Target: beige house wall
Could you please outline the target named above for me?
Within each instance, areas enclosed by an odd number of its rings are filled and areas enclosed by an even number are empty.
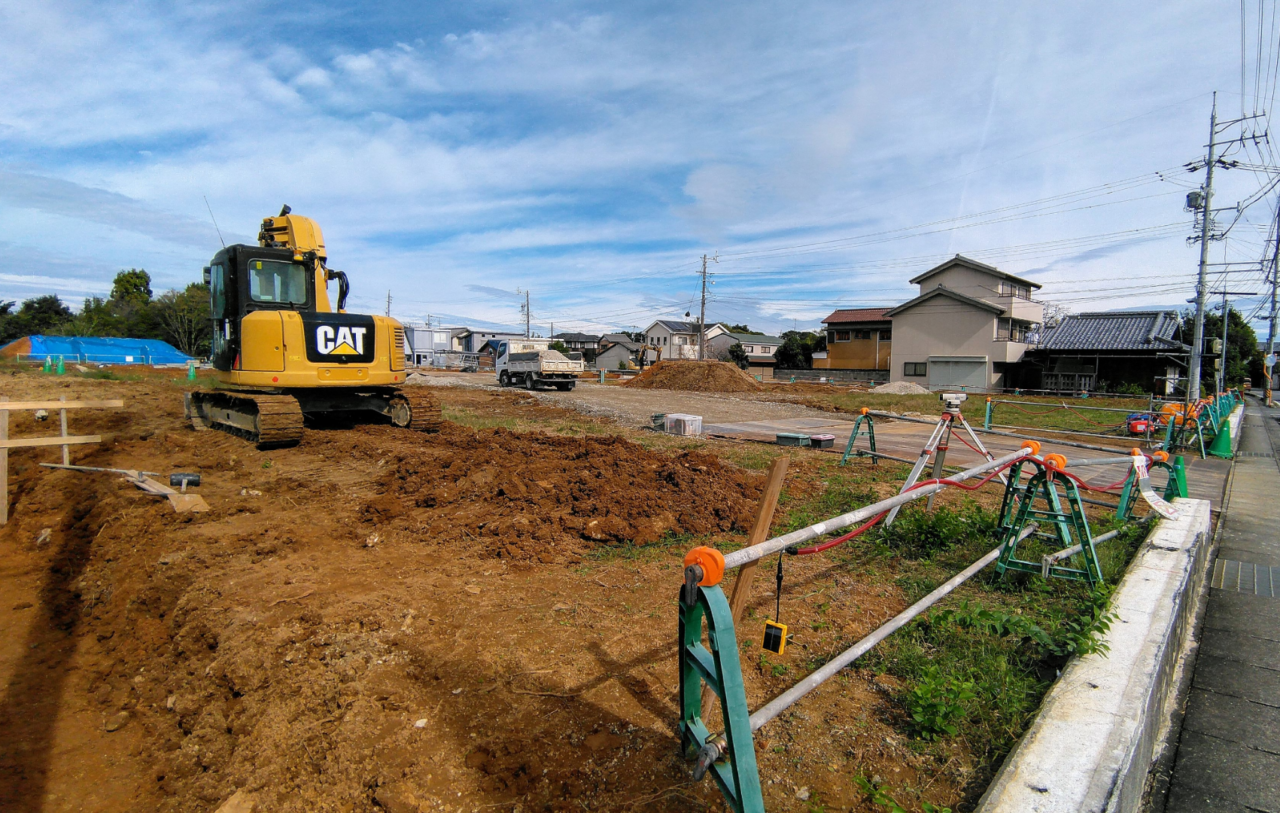
[[[999,297],[999,288],[1000,280],[988,273],[980,272],[961,265],[957,265],[936,274],[919,283],[919,293],[923,294],[941,285],[951,290],[971,297],[993,302]]]
[[[904,375],[904,365],[908,362],[928,362],[930,356],[988,356],[987,371],[988,386],[992,386],[991,363],[993,352],[1007,343],[995,343],[996,314],[941,296],[916,306],[893,317],[892,359],[890,369],[890,381],[910,381],[926,387],[927,377],[909,377]]]

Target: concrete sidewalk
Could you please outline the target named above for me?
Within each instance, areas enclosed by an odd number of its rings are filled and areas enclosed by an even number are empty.
[[[1240,446],[1226,501],[1206,613],[1164,811],[1169,813],[1266,811],[1280,813],[1280,473],[1275,452],[1280,451],[1280,410],[1267,409],[1251,399],[1245,415]]]

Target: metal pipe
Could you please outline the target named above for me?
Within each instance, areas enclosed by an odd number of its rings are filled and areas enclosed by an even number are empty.
[[[725,570],[736,568],[763,558],[786,548],[806,542],[832,532],[864,521],[885,511],[928,496],[944,488],[945,484],[935,483],[903,493],[807,527],[725,555]],[[966,480],[1031,455],[1030,450],[1023,448],[1004,456],[963,471],[950,479]]]
[[[1069,460],[1068,464],[1068,468],[1109,465],[1118,464],[1131,464],[1133,459],[1132,455],[1074,460]]]
[[[827,663],[755,712],[750,717],[751,730],[755,732],[810,692],[936,603],[996,559],[1003,549],[1001,544],[926,596]],[[1035,525],[1028,525],[1019,536],[1019,542],[1035,531]]]
[[[1042,565],[1046,579],[1048,569],[1063,559],[1067,559],[1083,551],[1082,543],[1042,557]],[[1117,529],[1106,533],[1092,540],[1095,546],[1115,538],[1122,529]],[[1158,515],[1153,513],[1141,518],[1137,523],[1145,524]]]
[[[1140,410],[1072,405],[1069,406],[1061,403],[1055,404],[1044,402],[1035,402],[1031,401],[1023,402],[994,399],[991,403],[1001,403],[1022,406],[1028,406],[1033,407],[1037,406],[1050,407],[1055,407],[1063,409],[1080,409],[1096,411],[1105,411],[1130,414]]]
[[[1110,438],[1121,439],[1132,437],[1128,435],[1111,434],[1061,428],[1042,427],[1034,427],[1015,425],[991,424],[991,426],[1006,429],[1030,431],[1052,432],[1062,434],[1069,434],[1081,436],[1108,439]],[[1117,425],[1117,429],[1123,429],[1123,425]],[[993,431],[989,429],[984,431]]]
[[[1024,440],[1036,440],[1042,443],[1074,447],[1106,452],[1113,452],[1118,451],[1113,447],[1107,447],[1064,440],[1054,439],[1048,439],[1014,433],[985,429],[974,429],[975,432]],[[882,418],[927,424],[932,424],[936,421],[909,417],[877,410],[873,410],[868,413]],[[1043,429],[1037,429],[1036,431],[1051,432],[1055,430]]]

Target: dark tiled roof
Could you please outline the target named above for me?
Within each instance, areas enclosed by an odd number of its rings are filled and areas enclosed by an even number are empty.
[[[993,266],[957,254],[956,256],[909,280],[909,284],[917,284],[935,274],[957,265],[987,273],[999,278],[1014,281],[1036,289],[1042,288],[1041,284],[1001,271]]]
[[[1116,312],[1084,313],[1067,316],[1062,323],[1046,332],[1038,345],[1039,349],[1054,350],[1154,350],[1167,349],[1179,325],[1178,315],[1172,311],[1120,311]]]
[[[761,344],[770,344],[779,345],[783,342],[781,338],[762,334],[730,333],[726,334],[742,343]]]
[[[661,325],[671,332],[678,333],[694,333],[698,332],[697,323],[681,321],[663,320],[656,320],[656,323]]]
[[[943,296],[979,309],[998,314],[1004,313],[1004,309],[986,301],[965,295],[940,285],[915,298],[887,311],[885,315],[891,317],[917,305],[939,296]]]
[[[599,340],[600,336],[592,334],[578,333],[559,333],[552,337],[555,339],[566,341],[595,342]]]
[[[886,314],[891,308],[861,308],[859,309],[838,309],[821,322],[824,324],[890,321]]]

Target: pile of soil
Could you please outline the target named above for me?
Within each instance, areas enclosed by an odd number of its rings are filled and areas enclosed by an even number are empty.
[[[926,395],[930,394],[930,390],[919,385],[909,382],[892,382],[872,388],[870,392],[884,394],[911,395],[921,394]]]
[[[705,534],[749,530],[760,491],[760,477],[725,465],[712,455],[688,451],[673,457],[657,454],[618,436],[569,437],[495,429],[479,431],[451,424],[445,431],[387,461],[394,474],[385,479],[383,493],[365,508],[370,520],[385,520],[410,512],[421,524],[421,529],[433,540],[462,543],[489,556],[524,561],[564,561],[600,544],[626,543],[649,544],[669,533]]]
[[[661,361],[622,386],[650,389],[664,389],[695,392],[735,393],[763,392],[764,387],[751,376],[733,364],[717,361]]]

